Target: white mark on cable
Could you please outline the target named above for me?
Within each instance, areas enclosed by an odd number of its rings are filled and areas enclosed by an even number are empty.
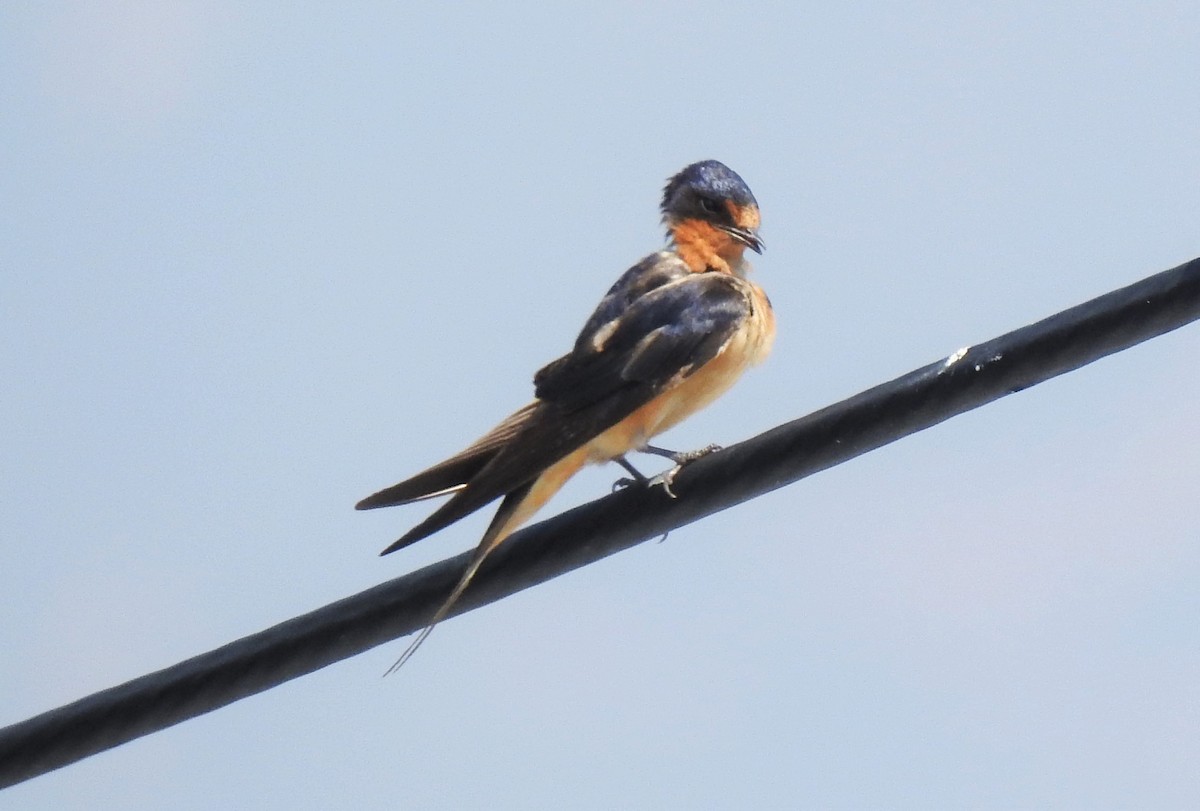
[[[966,356],[971,347],[967,346],[960,349],[948,356],[944,364],[944,368],[948,368],[961,360]]]

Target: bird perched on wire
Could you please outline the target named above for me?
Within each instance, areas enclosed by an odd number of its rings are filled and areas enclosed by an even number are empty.
[[[678,468],[714,449],[679,454],[649,445],[650,440],[723,394],[749,366],[760,363],[768,354],[776,331],[772,307],[762,289],[747,278],[750,267],[743,257],[746,248],[761,253],[760,214],[756,198],[739,175],[716,160],[692,163],[667,181],[660,206],[670,242],[669,249],[650,254],[624,273],[606,294],[584,326],[570,352],[539,370],[534,377],[535,399],[457,455],[360,501],[355,508],[365,510],[452,494],[450,500],[380,554],[390,553],[431,535],[502,496],[503,500],[456,587],[388,673],[403,665],[461,596],[487,556],[555,494],[583,465],[615,460],[639,482],[650,483],[624,457],[632,450],[669,456],[677,466],[658,479],[668,491]]]

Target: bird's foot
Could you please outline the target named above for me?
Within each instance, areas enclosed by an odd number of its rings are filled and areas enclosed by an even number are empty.
[[[647,445],[640,449],[644,452],[666,457],[675,463],[674,467],[648,481],[647,484],[651,486],[658,484],[662,486],[667,495],[672,498],[677,498],[677,494],[672,489],[674,479],[685,466],[712,453],[722,450],[721,445],[712,444],[697,450],[678,452]]]

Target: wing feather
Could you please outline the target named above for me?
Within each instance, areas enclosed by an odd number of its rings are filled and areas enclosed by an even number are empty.
[[[513,414],[462,452],[407,479],[363,499],[355,506],[358,511],[408,503],[447,494],[461,490],[494,458],[496,454],[518,434],[529,421],[539,404],[534,401]]]

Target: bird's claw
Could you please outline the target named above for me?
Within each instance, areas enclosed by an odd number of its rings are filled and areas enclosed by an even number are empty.
[[[675,462],[674,467],[657,476],[648,483],[652,485],[657,484],[661,485],[668,496],[673,499],[678,498],[677,494],[671,489],[676,477],[683,468],[689,464],[712,453],[722,450],[721,445],[711,444],[703,448],[691,451],[673,453],[668,458]]]
[[[661,485],[665,493],[672,499],[677,499],[678,497],[671,487],[677,474],[683,468],[683,464],[677,463],[674,467],[662,473],[650,480],[649,485]]]
[[[613,481],[611,492],[614,493],[642,483],[635,479],[628,477],[623,477]]]

